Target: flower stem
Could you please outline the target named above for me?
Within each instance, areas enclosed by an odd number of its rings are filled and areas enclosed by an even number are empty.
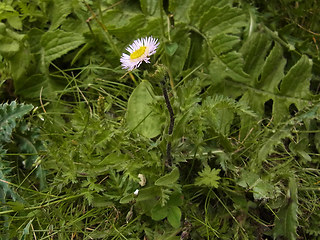
[[[171,136],[173,132],[174,124],[175,119],[174,114],[169,98],[167,90],[165,84],[166,77],[165,76],[165,80],[161,82],[163,94],[169,114],[170,120],[168,132],[169,137]],[[167,145],[167,151],[166,149],[167,158],[166,163],[167,167],[171,167],[172,165],[171,145],[171,139],[169,139]]]

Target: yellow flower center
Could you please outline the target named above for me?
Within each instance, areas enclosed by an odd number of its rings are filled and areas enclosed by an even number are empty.
[[[146,48],[147,47],[143,46],[141,47],[137,50],[130,54],[130,58],[131,60],[136,59],[140,57],[145,53]]]

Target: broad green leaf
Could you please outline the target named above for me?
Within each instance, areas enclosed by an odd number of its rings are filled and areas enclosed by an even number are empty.
[[[43,53],[45,63],[48,64],[52,61],[77,48],[84,43],[85,43],[85,40],[81,33],[77,33],[67,32],[60,30],[56,30],[54,31],[49,31],[43,34],[41,40],[41,42]]]
[[[147,187],[140,189],[139,193],[136,199],[137,202],[152,201],[157,201],[158,196],[160,196],[161,192],[159,187],[154,186],[152,187]]]
[[[263,68],[261,74],[261,78],[259,82],[258,80],[257,87],[263,89],[264,91],[278,93],[279,91],[278,87],[279,83],[284,76],[284,69],[287,61],[286,60],[283,56],[283,52],[282,48],[280,44],[276,42],[270,53],[267,57],[263,66]]]
[[[127,195],[122,197],[119,202],[122,204],[127,204],[134,200],[134,195],[133,194],[129,194]]]
[[[184,30],[181,30],[181,27],[180,30],[174,31],[172,33],[172,41],[178,44],[178,46],[173,55],[169,58],[169,62],[170,66],[169,67],[174,77],[174,78],[179,75],[182,71],[186,62],[188,55],[191,43],[191,42],[188,31]],[[175,48],[174,44],[172,48]],[[171,49],[171,51],[173,50],[175,49]]]
[[[22,22],[19,16],[18,15],[16,16],[12,16],[7,18],[7,20],[10,25],[11,26],[15,29],[18,30],[22,30]]]
[[[303,55],[299,60],[289,71],[283,79],[280,86],[280,93],[287,96],[301,98],[309,98],[311,94],[309,90],[311,75],[312,64],[312,60],[310,59],[305,55]]]
[[[240,42],[240,40],[238,36],[225,34],[226,33],[221,33],[223,34],[219,34],[213,37],[211,41],[212,50],[214,51],[215,55],[219,55],[227,52],[232,51],[234,45]]]
[[[157,0],[140,0],[141,10],[142,8],[143,13],[149,15],[153,15],[155,12],[157,8],[158,6],[159,8],[159,1]]]
[[[42,74],[36,74],[24,80],[26,81],[18,81],[16,84],[16,94],[22,96],[26,98],[39,98],[41,89],[42,89],[42,96],[52,96],[56,93],[54,91],[61,89],[64,85],[59,85],[59,82],[54,80],[49,77]]]
[[[127,44],[133,42],[137,32],[144,25],[146,21],[146,16],[140,12],[130,11],[125,11],[118,9],[115,9],[104,12],[102,20],[106,25],[106,27],[109,32],[122,40],[127,42]],[[146,37],[144,36],[137,36],[140,37]],[[148,36],[151,33],[149,32]]]
[[[238,8],[234,8],[228,5],[221,8],[212,6],[209,10],[198,16],[201,16],[199,26],[200,30],[206,34],[207,36],[212,37],[218,34],[225,33],[229,33],[236,34],[240,32],[241,27],[245,27],[247,24],[247,18],[243,10]]]
[[[180,175],[179,170],[176,166],[171,172],[163,176],[156,180],[155,185],[158,186],[169,186],[175,183],[176,183],[179,178]]]
[[[188,13],[190,20],[191,24],[197,25],[201,24],[200,21],[203,22],[206,20],[210,19],[210,11],[214,8],[222,8],[230,4],[230,1],[226,0],[210,0],[200,1],[202,2],[194,0],[190,1],[186,1],[188,2],[192,2],[192,4],[190,8],[189,9]],[[211,16],[211,17],[215,17],[216,16]]]
[[[275,221],[275,225],[273,234],[274,238],[281,236],[285,237],[290,240],[295,240],[297,237],[297,232],[296,232],[298,225],[298,205],[297,186],[296,181],[293,177],[289,179],[289,184],[288,195],[289,197],[286,205],[282,207],[278,213],[277,212],[277,217]]]
[[[222,81],[224,78],[229,77],[239,82],[248,82],[250,79],[248,74],[243,71],[243,64],[244,64],[243,60],[242,55],[234,51],[224,54],[215,56],[213,60],[209,65],[210,73],[215,80],[218,81]]]
[[[51,16],[51,21],[50,30],[54,30],[58,28],[66,19],[66,18],[72,11],[72,5],[71,7],[72,1],[56,0],[52,2],[54,3],[53,4]]]
[[[219,184],[220,176],[218,175],[220,171],[220,169],[212,169],[208,166],[206,166],[202,171],[198,173],[199,175],[195,180],[195,185],[200,186],[204,186],[212,188],[218,188]]]
[[[0,38],[0,53],[4,55],[8,55],[10,56],[18,51],[20,47],[19,42],[8,37],[4,37]]]
[[[175,43],[166,43],[165,46],[165,50],[168,55],[171,56],[175,53],[178,47],[178,44],[174,42]]]
[[[166,206],[162,207],[161,205],[156,205],[151,211],[151,216],[153,220],[158,221],[159,221],[165,218],[168,214],[170,209]]]
[[[247,189],[249,189],[253,191],[253,195],[254,199],[258,200],[265,199],[271,199],[275,197],[275,193],[274,195],[275,190],[274,186],[261,178],[258,174],[254,173],[255,172],[244,171],[241,176],[241,178],[238,182],[237,184]]]
[[[181,223],[180,224],[181,218],[181,214],[182,216],[180,208],[176,206],[170,206],[168,210],[167,218],[172,227],[177,228],[179,228]]]
[[[127,109],[126,118],[128,128],[132,131],[136,131],[146,137],[151,138],[155,137],[161,133],[161,128],[162,124],[161,119],[157,113],[153,112],[152,104],[155,102],[152,86],[149,82],[144,80],[140,83],[132,93],[128,101],[128,105]]]
[[[270,47],[271,43],[268,38],[261,34],[257,34],[257,37],[251,38],[243,44],[243,45],[240,51],[242,53],[244,60],[245,63],[243,67],[243,70],[251,76],[254,80],[257,79],[261,72],[262,66],[264,65],[265,59],[265,58]],[[250,83],[255,84],[255,80]],[[254,48],[249,46],[254,45]]]

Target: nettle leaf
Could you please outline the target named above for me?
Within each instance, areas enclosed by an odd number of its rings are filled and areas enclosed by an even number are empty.
[[[128,101],[128,105],[127,109],[126,118],[128,128],[132,131],[136,131],[146,137],[151,138],[158,136],[161,132],[162,124],[161,119],[158,114],[155,113],[151,105],[155,102],[152,86],[149,82],[144,80],[140,83],[132,93]]]
[[[41,44],[45,63],[48,64],[52,61],[77,48],[84,43],[85,43],[85,40],[82,34],[75,33],[62,31],[63,30],[57,30],[53,31],[49,31],[43,34],[41,40]]]
[[[212,169],[208,166],[206,166],[202,171],[198,173],[199,175],[195,180],[195,185],[200,186],[204,186],[212,188],[217,188],[219,185],[219,180],[221,179],[219,175],[220,171],[220,169]]]
[[[0,105],[0,141],[5,142],[9,142],[12,134],[13,129],[15,128],[17,124],[17,120],[21,119],[24,115],[28,113],[33,109],[33,105],[29,104],[25,105],[26,104],[18,104],[14,101],[10,103],[11,104],[5,103]]]
[[[71,5],[72,1],[56,0],[54,1],[53,2],[53,6],[51,16],[51,21],[50,30],[54,30],[58,28],[66,19],[66,18],[72,11],[72,7]]]
[[[295,240],[297,236],[298,219],[297,214],[298,216],[298,205],[297,186],[296,181],[293,177],[289,179],[289,184],[288,195],[287,204],[281,208],[277,215],[277,217],[275,221],[275,226],[273,230],[273,234],[274,238],[281,236],[285,237],[290,240]]]

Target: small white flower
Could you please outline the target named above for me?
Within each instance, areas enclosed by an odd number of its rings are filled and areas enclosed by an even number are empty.
[[[123,69],[128,69],[126,70],[131,71],[139,67],[143,61],[147,63],[151,63],[149,61],[151,55],[153,55],[156,51],[157,47],[159,46],[158,39],[156,39],[151,36],[143,38],[135,40],[130,46],[125,49],[130,53],[130,55],[123,53],[120,59],[121,64]]]
[[[134,191],[134,195],[137,196],[139,192],[139,189],[137,189]]]

